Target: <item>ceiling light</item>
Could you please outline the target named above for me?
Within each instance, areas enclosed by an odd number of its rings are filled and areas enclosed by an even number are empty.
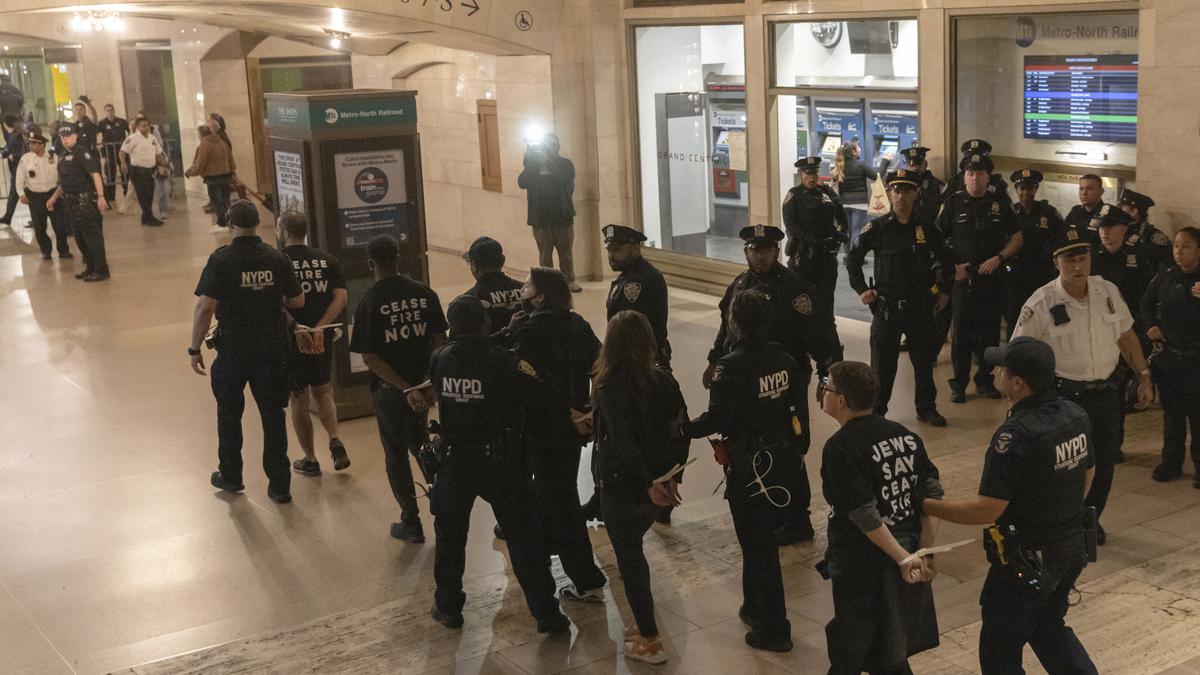
[[[344,41],[349,39],[351,36],[349,33],[328,28],[323,31],[330,36],[329,46],[334,49],[338,49],[342,47]]]
[[[124,30],[125,24],[119,13],[105,10],[88,10],[84,12],[74,14],[69,22],[70,29],[75,32],[92,32],[99,33],[108,30],[119,32]]]

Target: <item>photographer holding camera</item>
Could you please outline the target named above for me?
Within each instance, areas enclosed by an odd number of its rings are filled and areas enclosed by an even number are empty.
[[[528,207],[527,222],[532,229],[539,253],[539,266],[553,268],[553,252],[558,250],[559,268],[565,277],[572,292],[581,292],[582,288],[575,281],[573,261],[574,217],[576,212],[572,201],[575,181],[575,168],[571,161],[559,155],[560,143],[556,135],[550,132],[541,141],[528,145],[524,158],[524,168],[518,179],[518,186],[527,191]]]

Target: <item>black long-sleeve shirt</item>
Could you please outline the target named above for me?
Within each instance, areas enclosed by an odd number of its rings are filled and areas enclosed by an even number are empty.
[[[877,293],[888,299],[911,299],[931,294],[935,287],[944,292],[953,276],[953,256],[937,228],[917,220],[915,212],[907,223],[901,223],[893,213],[879,217],[866,225],[846,258],[846,265],[851,286],[859,295],[869,288],[863,270],[866,254],[870,251],[875,251],[874,272]]]
[[[670,373],[654,369],[648,381],[635,384],[626,380],[618,379],[597,388],[595,397],[596,443],[592,461],[593,475],[602,482],[606,496],[614,494],[612,490],[632,492],[635,498],[643,498],[650,483],[677,464],[685,463],[688,456],[688,439],[673,437],[672,423],[687,409],[678,383]]]
[[[1200,349],[1200,299],[1192,295],[1192,290],[1200,281],[1200,270],[1184,273],[1177,265],[1155,276],[1141,301],[1142,319],[1147,329],[1157,326],[1163,332],[1165,341],[1168,346],[1195,351]]]

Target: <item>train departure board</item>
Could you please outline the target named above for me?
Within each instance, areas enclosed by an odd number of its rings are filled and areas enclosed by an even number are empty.
[[[1024,137],[1029,139],[1052,140],[1074,140],[1132,144],[1136,142],[1138,90],[1138,55],[1042,55],[1024,57]]]

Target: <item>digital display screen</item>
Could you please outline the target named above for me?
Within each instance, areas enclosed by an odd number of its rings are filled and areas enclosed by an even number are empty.
[[[825,138],[824,143],[821,149],[821,154],[825,156],[835,157],[842,143],[842,137],[839,135],[830,135]]]
[[[1043,140],[1073,140],[1131,144],[1136,142],[1138,91],[1138,55],[1044,55],[1024,57],[1024,138]]]

